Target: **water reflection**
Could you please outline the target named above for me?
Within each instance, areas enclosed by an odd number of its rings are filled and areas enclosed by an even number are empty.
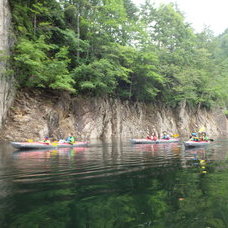
[[[185,149],[182,144],[167,144],[133,145],[125,141],[117,140],[111,142],[103,143],[97,142],[87,148],[76,148],[72,149],[20,151],[5,153],[2,148],[0,160],[0,213],[1,227],[93,227],[97,228],[104,227],[228,227],[228,220],[225,216],[228,212],[228,168],[227,164],[228,140],[208,148]]]
[[[50,149],[42,149],[24,150],[18,150],[13,152],[13,158],[18,159],[36,159],[36,161],[39,161],[40,158],[42,162],[44,157],[45,158],[49,159],[52,157],[57,157],[55,156],[62,157],[66,157],[71,158],[76,156],[76,153],[87,151],[85,150],[88,148],[84,147],[77,147],[73,148],[68,148]]]
[[[177,143],[168,143],[164,144],[133,144],[132,147],[141,152],[151,152],[154,156],[159,155],[160,157],[161,153],[159,152],[175,152],[179,153],[181,148],[181,144]]]

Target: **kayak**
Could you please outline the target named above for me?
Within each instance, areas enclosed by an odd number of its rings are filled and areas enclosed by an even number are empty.
[[[155,140],[149,139],[131,139],[130,142],[134,144],[153,144],[168,143],[175,143],[179,142],[180,139],[176,138],[172,138],[170,139],[159,139]]]
[[[11,144],[14,148],[19,149],[41,149],[58,148],[67,148],[78,147],[87,146],[88,144],[88,142],[76,142],[72,144],[66,143],[55,142],[51,143],[41,142],[11,142]]]
[[[187,148],[192,147],[199,147],[206,146],[210,144],[210,141],[185,141],[184,143],[185,147],[189,147]]]

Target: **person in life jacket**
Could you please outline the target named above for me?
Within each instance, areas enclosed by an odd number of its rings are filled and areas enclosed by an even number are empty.
[[[75,141],[75,137],[71,135],[67,137],[65,141],[68,143],[73,144]]]
[[[158,136],[157,138],[156,134],[153,135],[153,139],[154,141],[158,140]]]
[[[170,138],[170,137],[166,131],[163,131],[163,134],[162,139],[164,139],[169,140]]]
[[[50,141],[48,137],[46,135],[43,141],[45,143],[50,143]]]
[[[146,138],[146,139],[151,140],[152,140],[152,137],[148,135]]]
[[[153,133],[150,137],[148,134],[147,139],[155,141],[159,138],[156,136],[156,133]]]
[[[193,132],[190,137],[190,140],[193,141],[199,141],[199,138],[197,133],[195,132]]]
[[[206,132],[202,132],[200,135],[200,140],[203,141],[208,141],[209,140],[207,136]]]

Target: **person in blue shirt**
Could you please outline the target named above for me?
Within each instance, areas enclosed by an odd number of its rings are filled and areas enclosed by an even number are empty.
[[[164,139],[169,140],[170,138],[170,137],[165,130],[163,133],[162,139]]]
[[[71,135],[67,137],[65,141],[70,144],[73,144],[75,142],[75,138],[76,137],[72,136],[72,133]]]
[[[195,132],[193,132],[190,137],[190,140],[193,141],[199,141],[199,138],[197,133]]]

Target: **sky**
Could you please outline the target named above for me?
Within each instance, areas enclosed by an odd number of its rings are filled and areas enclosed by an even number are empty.
[[[155,5],[158,5],[162,3],[168,4],[167,3],[173,2],[177,3],[179,10],[184,14],[185,20],[186,22],[190,23],[196,32],[201,32],[204,27],[205,26],[209,27],[214,33],[216,35],[222,34],[227,27],[228,29],[228,0],[151,0],[151,3],[155,3]],[[140,4],[144,3],[144,0],[132,0],[136,5],[140,5]]]

